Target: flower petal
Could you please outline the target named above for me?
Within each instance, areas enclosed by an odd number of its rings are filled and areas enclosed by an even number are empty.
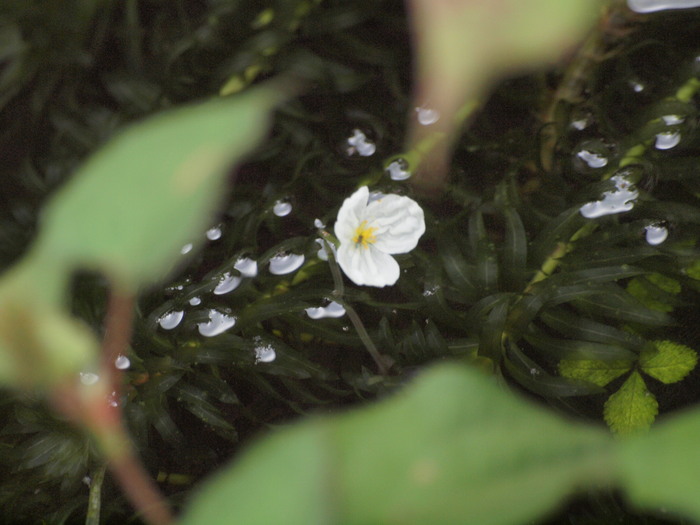
[[[338,250],[337,259],[342,270],[355,284],[382,287],[395,284],[399,277],[400,269],[394,258],[370,245],[366,247],[356,245],[352,243],[343,243]]]
[[[338,213],[337,219],[334,228],[335,235],[341,243],[347,243],[351,242],[357,228],[364,219],[366,209],[369,195],[369,191],[367,186],[363,186],[344,201]]]
[[[425,230],[424,214],[422,208],[413,200],[408,197],[390,194],[370,203],[367,207],[364,217],[370,227],[377,228],[374,232],[376,239],[373,247],[390,254],[406,253],[414,249]]]

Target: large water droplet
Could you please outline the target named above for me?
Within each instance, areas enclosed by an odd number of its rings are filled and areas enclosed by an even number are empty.
[[[646,232],[645,234],[647,243],[653,246],[659,245],[664,242],[667,238],[669,233],[667,228],[663,226],[659,225],[650,225],[645,227]]]
[[[120,370],[124,370],[129,368],[131,363],[130,364],[130,360],[127,356],[119,354],[115,361],[115,367]]]
[[[277,217],[282,217],[286,216],[290,214],[293,208],[293,207],[290,201],[279,200],[274,203],[273,210],[274,215],[279,216]]]
[[[310,319],[335,318],[339,318],[345,315],[346,311],[342,305],[334,301],[328,304],[327,306],[323,307],[308,308],[305,310]]]
[[[409,164],[406,160],[402,158],[398,158],[389,163],[386,169],[391,179],[395,181],[401,181],[410,178],[412,174],[409,169]]]
[[[356,154],[362,156],[370,156],[374,154],[376,150],[375,144],[368,140],[365,134],[357,128],[353,130],[353,135],[347,139],[348,146],[347,150],[347,154],[351,156]]]
[[[236,289],[240,284],[243,278],[236,276],[232,276],[229,272],[225,272],[221,277],[219,282],[212,292],[216,295],[223,295],[228,293]]]
[[[648,13],[670,9],[682,9],[687,8],[700,7],[700,0],[627,0],[627,3],[630,9],[638,13]]]
[[[681,134],[677,131],[665,131],[667,132],[658,133],[655,138],[655,148],[661,150],[666,150],[671,149],[677,145],[678,145],[681,139]]]
[[[184,311],[174,310],[162,315],[157,321],[161,328],[165,330],[171,330],[175,328],[179,325],[182,320],[184,316]]]
[[[228,315],[215,309],[209,309],[209,321],[204,323],[198,323],[198,330],[201,335],[207,337],[213,337],[222,333],[234,326],[236,322],[236,318]]]
[[[296,270],[302,266],[305,260],[304,254],[280,254],[271,258],[269,262],[269,271],[274,275],[282,275],[290,273]]]
[[[257,262],[249,258],[240,258],[234,265],[234,269],[238,270],[241,274],[241,276],[251,278],[257,276],[258,271]]]
[[[276,353],[274,349],[271,345],[261,345],[255,347],[255,364],[262,363],[268,363],[273,362],[276,358]]]
[[[587,218],[596,218],[607,215],[630,211],[634,206],[634,200],[638,197],[638,193],[633,184],[622,175],[616,175],[610,178],[615,184],[615,190],[604,191],[602,200],[586,203],[580,209],[580,213]]]
[[[220,239],[222,235],[222,231],[221,226],[215,226],[206,231],[206,236],[210,241],[214,241]]]
[[[193,306],[197,306],[201,304],[202,301],[200,297],[195,296],[195,297],[190,298],[189,303],[189,304]]]
[[[433,124],[438,121],[440,117],[440,113],[436,110],[426,107],[418,107],[414,109],[417,113],[417,119],[420,124],[425,126]]]

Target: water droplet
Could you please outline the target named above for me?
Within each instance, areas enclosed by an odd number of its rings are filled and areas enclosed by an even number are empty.
[[[290,214],[293,208],[292,204],[288,201],[278,200],[273,207],[273,212],[276,216],[281,217],[286,216]]]
[[[435,295],[439,289],[439,285],[433,285],[433,286],[425,288],[423,294],[424,297],[429,297]]]
[[[604,191],[602,200],[586,203],[580,209],[580,213],[587,218],[596,218],[607,215],[630,211],[634,206],[634,200],[638,197],[638,193],[633,184],[622,175],[614,175],[610,180],[615,183],[615,190]]]
[[[184,255],[188,253],[193,249],[193,245],[192,243],[188,243],[183,246],[180,251],[181,254]]]
[[[646,87],[642,82],[637,79],[632,79],[628,80],[628,84],[635,93],[640,93],[644,91]]]
[[[175,328],[179,325],[182,320],[184,316],[184,311],[174,310],[176,311],[171,311],[161,316],[157,321],[161,328],[165,330],[171,330]]]
[[[661,117],[661,118],[665,124],[670,126],[675,125],[682,124],[685,120],[685,118],[678,115],[666,115]]]
[[[680,132],[676,131],[665,131],[667,132],[657,133],[655,140],[655,148],[661,150],[666,150],[671,149],[676,146],[680,142],[681,138]]]
[[[387,166],[386,170],[392,180],[397,181],[401,181],[410,178],[412,174],[409,169],[409,165],[407,161],[402,158],[398,158],[393,161]]]
[[[353,135],[346,140],[349,146],[347,149],[347,154],[351,156],[357,154],[364,157],[373,155],[376,151],[376,147],[372,142],[368,140],[364,133],[357,128],[353,130]]]
[[[257,262],[249,258],[240,258],[234,265],[234,269],[238,270],[242,277],[247,277],[251,278],[257,276],[258,271]]]
[[[131,363],[130,364],[130,359],[126,356],[119,354],[115,361],[115,367],[120,370],[125,370],[129,368]]]
[[[305,258],[303,254],[299,255],[295,254],[280,254],[271,258],[269,262],[269,270],[272,275],[282,275],[290,273],[298,269],[303,265]]]
[[[222,333],[234,326],[236,322],[236,318],[228,315],[215,309],[209,309],[209,321],[205,323],[198,323],[198,330],[201,335],[207,337],[213,337]]]
[[[648,13],[670,9],[682,9],[687,8],[700,7],[700,0],[627,0],[627,3],[630,9],[638,13]]]
[[[90,386],[95,384],[99,381],[99,377],[97,374],[90,372],[80,372],[80,380],[83,385]]]
[[[228,293],[236,289],[240,284],[243,278],[236,276],[232,276],[229,272],[225,272],[221,277],[219,282],[212,292],[216,295],[223,295]]]
[[[274,349],[271,345],[261,345],[255,347],[255,364],[262,363],[268,363],[273,362],[276,358],[276,353]]]
[[[586,140],[577,146],[574,161],[574,168],[581,173],[589,173],[593,170],[599,169],[608,165],[610,152],[608,146],[603,142],[599,140]]]
[[[211,228],[206,232],[206,236],[210,241],[214,241],[220,239],[222,235],[222,230],[220,225]]]
[[[193,306],[197,306],[201,304],[202,301],[200,297],[194,296],[196,297],[192,297],[189,301],[189,304]]]
[[[314,227],[318,229],[325,229],[326,227],[326,226],[320,219],[316,218],[314,221]]]
[[[530,370],[530,374],[534,376],[539,375],[539,370],[535,368],[531,368]]]
[[[436,110],[430,108],[424,107],[416,107],[415,110],[417,113],[417,119],[420,124],[425,126],[433,124],[438,121],[440,117],[440,113]]]
[[[337,250],[334,244],[329,242],[328,243],[321,238],[314,239],[315,241],[321,248],[317,251],[317,256],[320,260],[327,261],[328,259],[327,245],[330,245],[334,255],[336,255]]]
[[[332,300],[327,306],[323,307],[318,307],[308,308],[305,310],[309,318],[313,319],[332,318],[339,318],[345,315],[346,311],[342,305]]]
[[[667,228],[663,226],[659,225],[650,225],[645,227],[646,232],[645,234],[647,243],[653,246],[661,244],[667,239],[669,233]]]
[[[576,154],[578,158],[585,162],[590,168],[595,169],[603,167],[608,164],[608,159],[604,156],[599,153],[587,150],[581,150]]]

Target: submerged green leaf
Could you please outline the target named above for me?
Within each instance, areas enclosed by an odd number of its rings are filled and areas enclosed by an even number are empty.
[[[695,368],[698,360],[698,355],[694,350],[684,345],[666,340],[661,341],[654,341],[652,346],[641,353],[639,363],[643,372],[666,384],[674,383],[681,380]]]
[[[634,370],[617,392],[611,395],[605,404],[604,411],[605,421],[614,433],[620,435],[630,435],[648,430],[655,419],[658,412],[658,404],[655,397],[648,389],[642,377],[638,372]]]

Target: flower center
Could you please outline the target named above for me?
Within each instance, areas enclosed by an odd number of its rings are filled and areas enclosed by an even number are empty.
[[[356,228],[354,237],[352,239],[356,246],[360,245],[367,250],[368,244],[372,244],[377,241],[374,232],[378,229],[375,227],[367,227],[367,221],[362,221],[360,225]]]

